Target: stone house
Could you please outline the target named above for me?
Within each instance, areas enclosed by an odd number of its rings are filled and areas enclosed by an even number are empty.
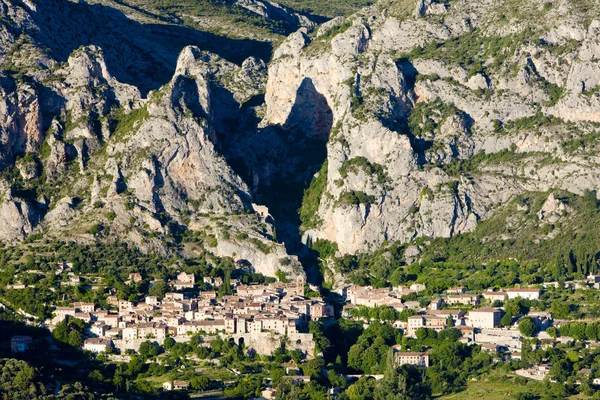
[[[11,337],[11,351],[13,354],[16,353],[26,352],[29,348],[29,347],[32,342],[32,337],[28,336],[16,335]]]
[[[407,364],[414,365],[426,368],[429,367],[429,354],[426,352],[404,352],[400,351],[400,345],[393,346],[393,354],[395,363],[398,367]]]
[[[479,304],[479,295],[475,294],[462,294],[458,295],[449,295],[445,300],[447,304],[452,305],[458,304],[474,306]]]
[[[489,302],[499,301],[503,302],[507,300],[508,296],[506,292],[505,292],[486,291],[488,292],[483,293],[484,300],[485,299],[491,301]]]
[[[75,310],[79,312],[92,313],[95,311],[95,307],[94,303],[75,302],[73,305],[74,305]]]
[[[485,307],[469,311],[468,315],[468,325],[472,327],[484,329],[492,329],[500,326],[500,322],[502,315],[501,311],[497,309],[489,307]]]
[[[83,348],[94,353],[98,353],[105,352],[113,347],[113,343],[110,339],[100,338],[89,338],[84,341]]]
[[[509,299],[513,299],[519,297],[524,299],[535,300],[539,299],[541,293],[541,289],[529,288],[514,288],[506,290]]]

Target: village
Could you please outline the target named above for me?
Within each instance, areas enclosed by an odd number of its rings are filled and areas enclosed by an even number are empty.
[[[78,302],[69,307],[55,307],[53,318],[46,323],[51,330],[58,323],[68,317],[79,318],[89,325],[89,336],[84,343],[84,349],[97,353],[116,350],[123,354],[129,350],[137,351],[141,343],[150,339],[162,343],[167,336],[186,343],[195,334],[226,337],[255,350],[259,354],[271,354],[280,344],[281,339],[285,337],[290,343],[291,348],[298,349],[310,357],[313,353],[314,345],[311,334],[306,331],[306,322],[312,319],[332,318],[335,310],[319,298],[304,298],[304,278],[300,277],[294,282],[263,285],[243,285],[237,280],[231,280],[231,285],[235,294],[218,297],[215,290],[201,291],[197,297],[181,292],[196,287],[195,275],[182,272],[177,275],[177,280],[170,282],[173,292],[167,292],[162,300],[154,296],[146,296],[144,301],[136,304],[126,300],[119,300],[113,294],[106,299],[112,310],[97,309],[94,304]],[[223,284],[222,278],[205,277],[203,281],[207,287],[216,289]],[[140,273],[132,273],[129,278],[131,282],[142,281]]]
[[[452,328],[460,333],[459,341],[465,344],[481,346],[481,350],[494,355],[499,361],[520,360],[524,338],[519,329],[520,320],[529,318],[535,325],[538,346],[551,346],[557,342],[568,343],[572,337],[553,337],[546,332],[549,327],[558,328],[563,321],[554,320],[550,312],[535,312],[514,316],[508,325],[500,322],[506,314],[503,308],[505,302],[516,299],[538,300],[544,291],[544,287],[509,288],[502,290],[488,289],[478,294],[461,287],[450,288],[441,296],[428,300],[424,307],[423,301],[405,301],[426,290],[425,285],[419,284],[389,288],[346,286],[336,293],[345,303],[338,308],[315,295],[320,290],[317,286],[307,284],[303,275],[289,283],[245,284],[233,278],[229,281],[232,294],[220,295],[217,289],[223,285],[223,279],[218,277],[202,277],[202,290],[198,290],[195,275],[180,271],[175,279],[168,282],[169,291],[161,298],[148,295],[140,303],[119,299],[113,293],[107,297],[108,309],[97,307],[94,303],[76,302],[68,307],[54,307],[52,318],[43,322],[52,331],[62,320],[76,318],[86,323],[86,332],[82,348],[96,354],[104,353],[114,357],[135,353],[143,342],[151,341],[161,345],[168,337],[177,342],[189,342],[192,337],[200,335],[208,347],[211,338],[218,337],[253,350],[262,355],[270,355],[285,342],[288,349],[299,350],[307,360],[318,356],[313,335],[308,332],[308,322],[312,320],[328,324],[336,322],[336,316],[359,321],[366,328],[375,320],[365,315],[369,309],[381,308],[403,313],[405,317],[387,321],[406,337],[419,337],[419,331],[430,330],[437,332]],[[393,358],[397,366],[409,364],[427,369],[430,364],[429,351],[411,351],[398,344],[392,347]],[[528,379],[542,380],[550,374],[551,364],[543,362],[515,372]],[[32,338],[17,336],[11,341],[13,352],[25,352]],[[163,390],[184,390],[189,387],[186,381],[164,382]],[[578,287],[597,288],[600,284],[600,275],[590,275],[585,283],[577,283]],[[127,284],[134,284],[143,280],[141,273],[129,273]],[[301,376],[298,368],[291,368],[291,375],[298,374],[294,379],[306,380],[311,377]],[[313,293],[310,297],[305,296],[306,287]],[[69,265],[65,262],[61,268],[68,270]],[[275,395],[273,390],[263,396]],[[600,379],[594,379],[594,384],[600,384]]]

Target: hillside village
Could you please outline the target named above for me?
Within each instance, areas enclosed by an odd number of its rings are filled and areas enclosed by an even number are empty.
[[[600,0],[281,0],[282,4],[261,0],[0,0],[0,399],[171,399],[204,397],[332,400],[451,400],[477,398],[527,400],[600,398],[600,152]]]
[[[385,319],[404,336],[418,338],[428,331],[440,332],[455,329],[458,341],[471,346],[479,346],[500,361],[521,360],[521,351],[525,336],[520,328],[523,319],[532,320],[538,340],[536,347],[553,346],[557,343],[568,343],[574,339],[568,336],[552,337],[548,332],[570,322],[553,319],[552,312],[528,312],[522,315],[509,315],[508,324],[504,318],[507,314],[503,306],[509,301],[538,300],[546,288],[555,288],[558,283],[547,283],[541,287],[489,289],[479,293],[469,291],[464,287],[454,287],[428,302],[407,300],[426,290],[423,284],[380,289],[353,285],[343,287],[337,294],[345,304],[330,304],[322,298],[315,295],[320,288],[307,284],[303,276],[290,283],[243,284],[237,279],[230,279],[231,294],[221,295],[216,290],[224,285],[221,277],[202,277],[197,283],[195,275],[182,272],[168,283],[170,290],[161,298],[149,295],[141,303],[120,299],[114,294],[107,297],[108,309],[99,308],[95,303],[76,302],[68,307],[54,307],[52,318],[43,322],[51,331],[64,319],[75,318],[86,322],[86,331],[83,349],[96,354],[104,353],[117,357],[139,351],[141,344],[148,341],[161,345],[168,337],[176,342],[187,343],[195,336],[208,347],[212,338],[219,337],[245,348],[250,348],[262,355],[271,355],[285,342],[288,349],[298,350],[309,360],[318,355],[313,334],[308,332],[308,321],[318,321],[325,324],[335,323],[337,317],[360,321],[365,328],[379,319]],[[427,369],[430,364],[429,351],[411,351],[398,344],[392,347],[394,363],[399,366],[407,364]],[[551,364],[542,362],[527,369],[518,370],[517,374],[529,379],[541,380],[549,375]],[[568,282],[564,285],[579,289],[599,289],[600,275],[589,275],[586,282]],[[32,338],[19,336],[13,338],[14,352],[25,351]],[[187,381],[165,382],[164,390],[187,389]],[[130,273],[126,283],[132,285],[140,282],[144,279],[140,273]],[[70,263],[60,263],[58,269],[69,275]],[[369,312],[375,309],[390,311],[379,311],[379,318],[370,318]],[[600,379],[594,378],[594,384],[600,384]],[[294,379],[310,379],[305,375]],[[310,297],[305,296],[307,288],[311,293]],[[293,368],[292,373],[300,373],[299,369]],[[589,344],[597,346],[598,342],[594,340]],[[74,279],[72,273],[66,284]],[[203,289],[198,291],[199,282]]]
[[[74,303],[72,307],[55,307],[54,317],[46,323],[51,328],[68,317],[78,318],[89,324],[89,338],[85,341],[84,349],[97,353],[114,348],[123,353],[129,350],[137,351],[141,343],[149,339],[162,343],[166,337],[172,337],[177,341],[188,341],[193,334],[218,335],[235,339],[235,343],[251,347],[261,354],[270,354],[279,346],[282,338],[290,341],[290,346],[312,356],[314,348],[311,334],[306,331],[306,322],[334,316],[333,306],[327,304],[320,298],[304,298],[305,279],[301,276],[294,282],[263,285],[243,285],[237,280],[231,280],[231,286],[235,294],[218,297],[215,290],[201,291],[198,296],[185,294],[184,289],[193,289],[196,285],[194,275],[183,272],[177,275],[177,280],[170,282],[171,288],[180,292],[167,292],[162,300],[154,296],[146,296],[143,302],[135,303],[125,300],[119,300],[113,295],[106,298],[113,311],[96,308],[93,303]],[[224,284],[221,278],[203,277],[203,282],[211,288],[216,288]],[[141,280],[141,276],[133,272],[130,276],[131,281]]]
[[[305,388],[318,382],[334,370],[331,364],[323,366],[322,359],[331,358],[323,344],[323,333],[336,327],[357,326],[365,333],[386,329],[395,332],[384,348],[390,353],[386,362],[399,368],[411,368],[422,371],[439,368],[439,346],[447,340],[477,354],[484,354],[498,366],[510,366],[513,375],[527,381],[561,382],[566,378],[557,376],[560,365],[553,353],[561,354],[583,346],[593,354],[599,347],[597,328],[593,321],[594,294],[600,287],[600,275],[591,274],[584,280],[487,287],[477,290],[470,284],[433,290],[420,280],[379,288],[354,284],[338,285],[335,289],[309,284],[304,276],[285,282],[259,276],[237,275],[235,279],[212,270],[208,275],[173,265],[163,279],[144,271],[122,273],[116,281],[94,273],[87,273],[70,261],[41,265],[39,274],[50,275],[49,266],[56,276],[51,290],[69,298],[50,305],[50,318],[34,318],[22,310],[16,309],[30,324],[49,328],[59,351],[65,344],[56,331],[75,324],[81,327],[81,341],[77,344],[86,358],[102,360],[110,365],[138,363],[140,359],[152,364],[158,391],[175,391],[191,394],[198,393],[198,381],[192,384],[193,370],[203,371],[207,368],[237,377],[226,380],[211,380],[207,390],[222,393],[248,375],[223,352],[216,349],[215,342],[223,343],[246,357],[256,354],[254,361],[280,359],[286,362],[284,377],[261,377],[261,397],[275,399],[283,381]],[[362,378],[384,379],[384,369],[359,366],[349,353],[347,368],[334,372],[345,379],[345,384],[335,381],[340,391]],[[586,297],[592,308],[582,308],[580,313],[555,314],[555,301],[565,295],[571,298]],[[40,345],[40,341],[19,333],[11,338],[12,354],[27,354],[28,349]],[[600,387],[600,377],[595,367],[583,363],[572,366],[578,374],[586,374],[589,387]],[[16,277],[11,289],[12,294],[31,290],[31,282],[20,286]],[[148,360],[148,346],[160,350]],[[94,297],[77,295],[80,290],[98,295]],[[168,348],[176,343],[178,350],[172,354]],[[310,372],[311,362],[321,367]],[[178,356],[186,362],[179,365]],[[156,368],[168,368],[168,373]],[[296,354],[291,362],[289,354]]]

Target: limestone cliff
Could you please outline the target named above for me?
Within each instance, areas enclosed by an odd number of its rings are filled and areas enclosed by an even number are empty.
[[[0,241],[18,242],[35,233],[82,241],[126,240],[146,251],[196,252],[195,244],[216,254],[233,256],[240,265],[272,276],[304,274],[297,257],[316,260],[301,242],[334,241],[341,254],[373,251],[387,241],[409,242],[418,237],[449,237],[472,230],[520,193],[561,189],[578,194],[599,188],[600,182],[597,155],[600,127],[599,6],[591,1],[584,7],[569,1],[485,1],[385,0],[345,18],[335,18],[318,26],[293,10],[264,1],[240,1],[235,4],[265,18],[285,20],[291,26],[301,26],[270,53],[270,43],[253,38],[231,38],[178,25],[171,17],[154,16],[108,1],[60,1],[60,8],[40,0],[16,1],[0,0],[0,181],[2,191]],[[551,219],[560,206],[550,198],[541,218]],[[256,204],[267,205],[270,210],[259,214]]]
[[[598,92],[598,19],[591,19],[592,11],[584,12],[588,20],[576,19],[577,11],[571,2],[525,2],[518,10],[497,2],[384,1],[347,19],[334,20],[313,33],[303,30],[294,33],[277,49],[271,63],[265,99],[267,108],[263,125],[283,124],[298,106],[297,95],[309,81],[315,93],[327,101],[301,105],[307,112],[300,118],[313,133],[320,130],[319,114],[332,112],[332,126],[327,145],[327,181],[318,205],[318,217],[304,224],[305,236],[337,242],[341,254],[376,249],[386,240],[407,242],[418,236],[445,237],[472,230],[478,221],[488,217],[517,193],[561,188],[580,194],[586,189],[596,190],[600,183],[594,151],[566,148],[578,136],[595,135],[600,107]],[[530,27],[525,18],[533,13],[557,20],[557,25]]]
[[[0,162],[7,173],[3,178],[0,240],[13,244],[34,233],[84,242],[99,240],[126,240],[146,251],[194,251],[193,245],[187,250],[179,238],[200,233],[202,247],[224,256],[230,256],[252,270],[274,277],[280,271],[291,278],[304,273],[297,259],[288,255],[282,245],[273,240],[269,221],[257,222],[248,187],[232,169],[219,151],[218,131],[224,131],[227,120],[236,114],[236,107],[263,90],[266,79],[266,66],[261,59],[250,57],[239,65],[195,47],[185,47],[178,55],[170,81],[145,95],[134,85],[120,81],[114,74],[125,76],[113,63],[114,48],[107,53],[98,44],[76,48],[62,63],[54,62],[52,51],[36,44],[36,33],[59,22],[50,18],[40,26],[35,15],[47,5],[33,1],[22,4],[2,2],[2,60],[0,112]],[[227,235],[213,232],[215,219],[219,221],[218,229],[234,229],[249,240],[229,240]]]

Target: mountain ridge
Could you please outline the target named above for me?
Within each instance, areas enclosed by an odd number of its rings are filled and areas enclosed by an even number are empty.
[[[69,238],[81,241],[128,240],[146,251],[186,251],[179,237],[188,230],[204,238],[204,246],[222,256],[249,260],[257,271],[274,277],[280,269],[291,277],[303,273],[297,255],[311,276],[315,258],[308,246],[317,241],[334,243],[338,256],[375,251],[389,242],[409,243],[418,238],[448,238],[471,231],[520,194],[560,189],[580,195],[600,184],[594,153],[600,106],[597,57],[600,21],[596,4],[527,1],[516,14],[512,3],[413,0],[383,1],[344,18],[337,17],[317,27],[308,22],[276,46],[271,57],[264,55],[270,41],[222,38],[227,45],[216,48],[200,33],[166,24],[153,28],[122,15],[113,23],[114,32],[102,38],[109,46],[90,44],[56,56],[50,35],[56,31],[55,14],[84,10],[106,21],[105,4],[64,3],[40,22],[45,3],[3,1],[1,48],[3,100],[1,121],[4,200],[0,212],[0,237],[13,244],[33,234]],[[178,38],[177,28],[202,45],[168,48],[164,37]],[[526,17],[535,14],[556,18],[555,26],[545,22],[534,29],[526,24]],[[140,35],[117,44],[115,33],[138,29]],[[268,205],[268,211],[256,215],[257,203]],[[132,58],[128,57],[137,46],[149,47]],[[62,37],[76,37],[71,23]]]

